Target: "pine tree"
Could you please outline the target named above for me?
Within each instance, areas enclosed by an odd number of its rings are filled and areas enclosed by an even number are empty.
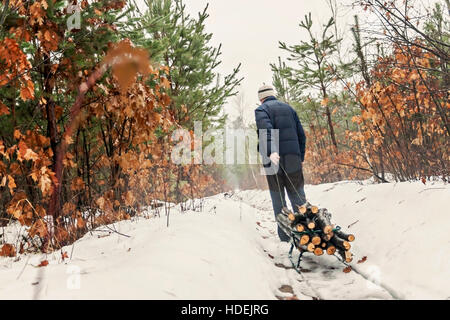
[[[337,151],[337,141],[330,108],[328,104],[330,96],[329,87],[335,82],[335,73],[336,67],[331,58],[338,52],[338,46],[342,39],[336,39],[331,30],[335,23],[334,18],[330,18],[326,24],[320,37],[313,34],[311,13],[310,12],[300,24],[300,27],[308,33],[309,37],[308,41],[302,41],[297,45],[288,46],[285,42],[280,42],[280,48],[286,51],[290,54],[289,61],[297,62],[298,67],[286,67],[280,68],[272,64],[273,71],[278,72],[288,79],[294,95],[298,97],[305,90],[319,90],[327,119],[329,135],[333,144]]]
[[[273,85],[278,95],[278,98],[287,103],[290,103],[292,99],[291,94],[291,89],[289,85],[288,80],[283,74],[283,70],[287,69],[287,64],[283,61],[278,56],[278,65],[271,64],[272,69],[273,73]]]
[[[236,89],[242,80],[238,78],[239,66],[221,80],[220,74],[216,71],[221,62],[221,46],[215,47],[210,44],[212,34],[205,31],[205,22],[209,15],[207,12],[208,6],[194,18],[190,17],[186,12],[186,7],[182,0],[146,0],[147,9],[142,16],[134,14],[131,18],[138,23],[137,31],[131,36],[135,42],[148,49],[154,62],[158,62],[168,67],[170,86],[168,94],[172,98],[171,109],[176,119],[185,127],[192,128],[194,121],[201,121],[204,128],[213,125],[223,125],[226,117],[222,112],[224,104],[229,97],[236,95]]]

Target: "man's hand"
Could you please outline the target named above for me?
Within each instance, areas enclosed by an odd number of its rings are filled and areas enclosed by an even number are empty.
[[[276,165],[280,164],[279,163],[280,157],[278,153],[275,152],[270,155],[270,160]]]

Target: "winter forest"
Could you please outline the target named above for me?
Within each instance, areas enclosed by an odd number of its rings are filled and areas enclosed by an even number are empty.
[[[1,0],[0,5],[0,299],[244,299],[293,300],[342,299],[450,299],[449,181],[450,177],[450,0],[365,0],[269,1],[294,20],[288,33],[274,31],[278,16],[260,12],[268,1],[229,1],[229,10],[222,10],[228,1],[152,0]],[[280,105],[293,107],[307,139],[302,167],[307,203],[290,206],[289,177],[282,212],[277,211],[260,154],[261,132],[255,110],[265,103],[257,87],[271,86]],[[214,19],[226,15],[231,26],[235,8],[250,18],[239,21],[239,31],[255,42],[229,41],[225,44],[212,30],[229,28]],[[261,56],[243,58],[235,52],[244,52],[261,42]],[[290,236],[289,243],[278,240],[277,227]],[[272,47],[276,55],[265,61],[265,47]],[[181,261],[184,268],[174,268]]]

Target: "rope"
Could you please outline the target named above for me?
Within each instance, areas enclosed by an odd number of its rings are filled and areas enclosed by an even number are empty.
[[[280,162],[278,164],[279,166],[283,171],[288,180],[292,186],[297,195],[300,199],[303,199],[301,195],[299,193],[297,189],[290,178],[288,174],[283,167]],[[282,193],[281,188],[278,177],[278,173],[275,174],[275,175],[279,191],[281,199],[282,205],[283,207],[287,207],[286,203],[283,201],[284,197],[284,189]]]
[[[286,207],[286,205],[283,200],[284,198],[284,189],[282,194],[281,188],[278,177],[278,173],[275,173],[275,175],[278,187],[281,200],[283,208],[284,207]]]
[[[302,199],[302,197],[299,193],[297,189],[293,183],[291,179],[290,179],[288,174],[280,163],[279,164],[280,168],[282,169],[289,182],[290,182],[294,190],[297,194],[300,199]]]

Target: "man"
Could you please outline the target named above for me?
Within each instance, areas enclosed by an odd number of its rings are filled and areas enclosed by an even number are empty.
[[[255,115],[259,139],[258,149],[262,156],[275,215],[281,212],[283,207],[287,207],[285,197],[286,190],[294,212],[298,212],[298,207],[306,202],[306,197],[304,191],[304,179],[302,169],[302,162],[304,162],[306,138],[304,131],[297,114],[291,106],[276,99],[274,89],[270,86],[264,85],[258,90],[258,95],[261,105],[255,111]],[[278,234],[281,241],[288,242],[290,238],[278,226]]]

